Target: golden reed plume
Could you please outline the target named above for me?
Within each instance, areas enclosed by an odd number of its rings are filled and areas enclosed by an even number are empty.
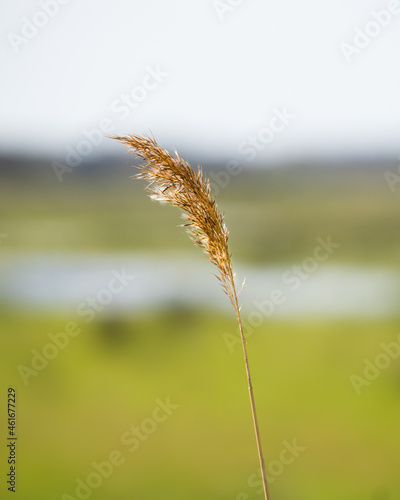
[[[153,137],[143,137],[135,135],[128,136],[115,136],[114,139],[119,140],[130,148],[132,152],[143,159],[145,163],[137,167],[140,172],[133,177],[148,180],[147,189],[150,193],[151,198],[161,202],[166,202],[183,210],[182,216],[185,220],[184,225],[192,240],[205,251],[210,261],[218,267],[220,273],[218,277],[235,310],[241,337],[248,383],[252,413],[265,495],[266,500],[270,499],[256,413],[247,355],[246,343],[243,331],[231,260],[228,248],[228,231],[222,215],[219,211],[215,200],[211,195],[210,182],[204,175],[200,165],[195,172],[188,163],[175,152],[175,157],[159,146]]]

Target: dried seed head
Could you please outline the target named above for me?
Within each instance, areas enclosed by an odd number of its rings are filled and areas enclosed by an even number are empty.
[[[204,175],[200,166],[194,171],[187,162],[179,156],[175,150],[175,157],[159,146],[153,137],[143,137],[135,135],[113,137],[129,147],[131,151],[143,159],[144,163],[138,167],[139,173],[134,177],[148,181],[147,189],[152,199],[179,207],[183,212],[184,224],[191,239],[206,252],[210,261],[217,266],[220,272],[219,280],[235,308],[237,304],[231,261],[228,248],[228,231],[222,215],[219,211],[215,200],[211,195],[210,182]]]

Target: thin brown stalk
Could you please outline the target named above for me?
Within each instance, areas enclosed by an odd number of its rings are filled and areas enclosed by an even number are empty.
[[[154,137],[143,137],[135,135],[113,137],[129,147],[131,151],[140,157],[146,162],[138,167],[139,173],[134,177],[148,181],[147,189],[150,193],[151,198],[163,202],[167,202],[183,210],[184,225],[191,239],[204,250],[210,260],[219,270],[217,277],[230,300],[235,310],[240,332],[249,391],[250,401],[265,497],[266,500],[270,500],[268,485],[254,398],[246,346],[232,267],[231,259],[228,248],[228,231],[222,215],[219,211],[215,200],[211,195],[210,182],[204,175],[200,165],[195,172],[190,165],[175,152],[175,156],[171,155],[157,144]]]

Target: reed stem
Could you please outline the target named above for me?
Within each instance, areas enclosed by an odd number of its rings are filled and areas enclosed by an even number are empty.
[[[265,500],[270,500],[270,496],[264,458],[262,448],[255,402],[248,358],[247,353],[246,340],[244,334],[236,290],[235,287],[233,291],[234,299],[233,303],[239,327],[242,344],[245,368],[247,377],[250,401],[256,440],[259,460],[263,485]]]

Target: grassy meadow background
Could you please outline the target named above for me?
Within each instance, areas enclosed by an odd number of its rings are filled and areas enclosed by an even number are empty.
[[[18,499],[61,499],[65,493],[76,499],[77,477],[84,481],[94,470],[92,464],[106,461],[114,450],[120,451],[124,461],[85,498],[153,500],[245,500],[262,498],[245,373],[239,344],[230,352],[223,337],[225,332],[237,333],[234,312],[179,305],[108,314],[105,309],[89,324],[54,308],[36,310],[31,306],[2,299],[0,303],[1,441],[1,498],[6,498],[6,393],[9,385],[18,388]],[[400,500],[400,367],[397,359],[357,396],[349,378],[353,373],[362,376],[365,358],[372,360],[381,352],[380,343],[395,342],[400,332],[398,314],[373,319],[367,315],[356,317],[272,317],[265,320],[248,340],[249,357],[264,449],[273,500]],[[316,238],[330,236],[342,246],[329,258],[329,265],[345,265],[384,269],[398,276],[400,269],[400,194],[390,192],[381,168],[338,168],[285,168],[262,173],[245,169],[218,193],[218,203],[230,231],[230,247],[236,272],[245,264],[264,266],[298,264],[313,253]],[[127,163],[115,169],[111,161],[97,175],[92,168],[75,170],[59,183],[50,166],[39,166],[33,169],[17,166],[3,170],[0,186],[0,233],[7,234],[0,246],[2,268],[7,267],[6,254],[81,254],[141,252],[173,254],[182,251],[201,261],[205,258],[179,227],[179,212],[151,202],[143,192],[143,183],[128,179],[133,172]],[[62,331],[68,321],[76,321],[82,330],[46,368],[24,386],[16,367],[30,363],[32,349],[41,349],[49,340],[47,334]],[[126,431],[151,417],[159,399],[179,405],[133,453],[120,439]],[[277,465],[286,442],[302,448],[291,464]]]

